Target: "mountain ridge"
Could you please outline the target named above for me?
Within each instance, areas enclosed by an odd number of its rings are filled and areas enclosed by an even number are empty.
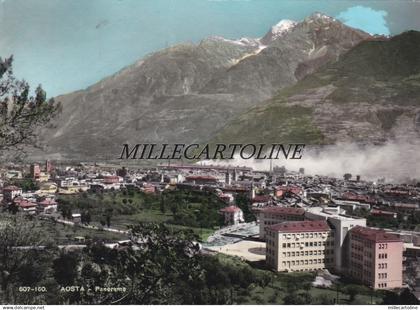
[[[330,63],[304,78],[291,87],[282,90],[275,96],[264,103],[244,113],[221,130],[213,139],[213,144],[222,141],[228,143],[236,142],[247,143],[274,142],[274,141],[315,144],[333,144],[339,142],[351,142],[381,144],[391,140],[419,141],[420,132],[420,32],[408,31],[397,36],[361,42],[347,53],[342,55],[338,61]]]
[[[330,17],[314,15],[298,23],[265,46],[260,39],[243,38],[238,40],[231,40],[218,37],[209,37],[196,44],[180,44],[154,53],[83,90],[57,97],[62,104],[62,113],[49,128],[41,129],[39,144],[43,146],[45,154],[51,154],[57,158],[116,158],[123,143],[163,143],[167,142],[192,143],[208,140],[222,128],[238,115],[272,97],[278,90],[292,85],[324,64],[335,60],[361,41],[374,38],[359,30],[349,27]]]

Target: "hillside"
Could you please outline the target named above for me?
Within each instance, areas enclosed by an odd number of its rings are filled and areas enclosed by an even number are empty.
[[[326,63],[334,61],[341,55],[362,41],[371,38],[368,34],[346,26],[331,17],[316,13],[301,22],[282,22],[272,27],[262,39],[243,38],[239,40],[230,40],[219,37],[207,38],[197,44],[183,44],[171,47],[153,54],[86,89],[55,98],[62,103],[63,111],[50,127],[41,131],[39,144],[43,147],[43,153],[57,159],[114,159],[118,157],[123,143],[191,143],[209,140],[234,118],[271,97],[280,89],[291,86]]]
[[[241,115],[218,133],[211,142],[261,143],[266,142],[300,142],[310,144],[328,144],[340,142],[350,142],[380,144],[392,139],[415,140],[419,138],[420,126],[420,32],[410,31],[391,38],[380,38],[363,42],[341,56],[338,61],[327,64],[314,73],[306,77],[291,87],[281,90],[271,99]]]

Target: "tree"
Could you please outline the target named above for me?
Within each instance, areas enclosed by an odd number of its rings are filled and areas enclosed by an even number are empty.
[[[334,304],[333,299],[327,294],[320,294],[317,299],[318,299],[318,303],[322,305],[330,305]]]
[[[420,303],[416,296],[413,293],[412,295],[411,291],[407,288],[401,292],[400,297],[401,304],[408,305],[419,305]]]
[[[199,283],[203,275],[200,265],[201,258],[198,254],[199,249],[193,241],[197,237],[190,231],[183,231],[171,232],[165,225],[141,224],[131,228],[131,238],[133,245],[117,249],[110,249],[99,243],[93,243],[84,250],[83,257],[79,262],[80,269],[72,267],[72,270],[78,270],[78,275],[74,281],[74,285],[84,286],[88,291],[89,287],[94,292],[94,286],[107,287],[120,287],[127,288],[125,292],[108,292],[91,294],[87,291],[74,294],[63,295],[63,302],[77,303],[108,304],[181,304],[185,295]]]
[[[36,129],[43,125],[46,125],[59,110],[59,104],[55,104],[53,99],[47,101],[45,92],[39,85],[35,90],[35,94],[30,96],[30,86],[25,80],[17,80],[13,75],[12,66],[13,58],[10,57],[4,60],[0,57],[0,150],[22,150],[23,145],[34,145]]]
[[[80,262],[80,256],[75,252],[68,252],[62,251],[59,255],[53,262],[54,277],[58,284],[62,286],[69,286],[74,284],[77,277],[77,269]]]
[[[399,296],[397,293],[390,291],[385,291],[383,300],[383,304],[386,305],[396,305],[401,304],[401,301]]]
[[[89,211],[83,211],[81,214],[81,220],[82,224],[87,224],[89,225],[91,221],[91,215]]]
[[[344,292],[349,295],[349,298],[350,302],[354,302],[357,295],[361,294],[365,292],[366,292],[364,288],[358,285],[350,284],[345,287]]]
[[[284,304],[287,305],[307,305],[311,303],[312,299],[311,295],[307,292],[303,292],[298,294],[295,292],[292,293],[287,295],[286,295],[284,299]]]
[[[352,178],[352,174],[348,173],[345,173],[343,177],[344,179],[344,180],[348,181]]]
[[[236,204],[243,212],[245,221],[247,222],[251,222],[256,220],[255,215],[252,213],[251,208],[251,201],[247,194],[237,194],[236,199]]]
[[[18,215],[12,216],[3,214],[0,227],[0,303],[5,304],[27,303],[29,302],[37,304],[45,303],[44,296],[38,292],[19,292],[16,288],[23,286],[29,286],[33,287],[42,285],[48,276],[49,268],[54,251],[52,243],[39,228],[37,221],[28,221],[23,217]]]
[[[111,226],[111,215],[109,212],[106,216],[106,224],[108,228]]]
[[[28,178],[24,178],[26,179],[19,180],[15,180],[13,183],[13,185],[20,187],[23,191],[34,191],[39,189],[39,187],[37,183],[32,179]]]
[[[58,199],[58,210],[60,211],[63,218],[63,219],[67,219],[71,220],[72,218],[72,207],[70,203],[66,200],[62,199]]]
[[[166,211],[165,206],[165,196],[163,193],[160,198],[160,210],[162,214],[165,214]]]

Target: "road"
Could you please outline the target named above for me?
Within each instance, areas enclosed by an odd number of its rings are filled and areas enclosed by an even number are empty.
[[[51,216],[45,216],[43,217],[39,217],[42,219],[51,219],[58,223],[60,223],[71,226],[79,225],[80,227],[95,230],[100,230],[112,232],[117,233],[129,235],[129,231],[127,230],[120,230],[112,228],[106,227],[100,227],[93,225],[87,225],[79,223],[76,223],[72,221],[61,219]]]

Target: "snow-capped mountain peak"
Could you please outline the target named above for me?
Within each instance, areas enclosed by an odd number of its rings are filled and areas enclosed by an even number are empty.
[[[292,29],[296,26],[297,22],[290,20],[284,19],[286,20],[282,20],[278,23],[276,25],[272,26],[271,31],[273,35],[279,36],[286,32],[290,31]]]
[[[261,41],[264,45],[268,45],[272,42],[290,32],[295,28],[298,23],[298,22],[292,20],[284,19],[275,25],[271,27],[270,31],[262,38],[261,37]]]
[[[317,12],[315,12],[305,19],[307,21],[316,20],[320,20],[326,22],[336,21],[334,20],[336,19],[323,13]]]

